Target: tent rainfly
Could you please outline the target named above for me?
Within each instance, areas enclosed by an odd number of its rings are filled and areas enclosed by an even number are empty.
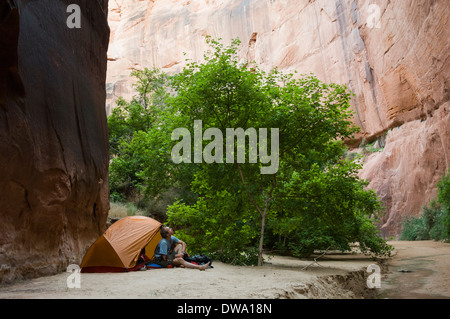
[[[81,263],[81,272],[121,272],[132,271],[140,269],[144,264],[137,264],[143,248],[145,248],[145,260],[153,259],[155,248],[161,239],[160,230],[162,224],[152,218],[141,216],[130,216],[121,219],[110,226],[103,235],[96,240],[87,251]]]

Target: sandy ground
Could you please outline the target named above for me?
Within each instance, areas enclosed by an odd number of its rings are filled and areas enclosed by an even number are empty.
[[[233,266],[213,261],[214,268],[203,271],[179,268],[171,269],[156,269],[128,273],[100,274],[80,274],[80,288],[68,288],[67,281],[71,273],[64,273],[0,286],[0,298],[45,298],[61,298],[65,299],[78,298],[90,299],[129,298],[180,298],[184,299],[195,298],[211,299],[218,298],[232,299],[249,298],[266,298],[270,299],[281,298],[376,298],[381,294],[381,298],[416,298],[439,297],[450,298],[449,286],[450,278],[450,244],[431,242],[393,242],[396,248],[395,256],[389,259],[388,266],[381,267],[381,289],[369,289],[366,282],[368,265],[375,263],[369,258],[358,254],[346,254],[326,255],[318,260],[319,264],[311,264],[312,260],[300,260],[289,257],[275,256],[262,267]]]
[[[389,259],[387,269],[384,269],[381,288],[378,295],[382,298],[399,299],[439,299],[441,298],[450,299],[450,243],[446,243],[430,241],[417,241],[413,242],[403,241],[390,242],[395,248],[393,257]]]

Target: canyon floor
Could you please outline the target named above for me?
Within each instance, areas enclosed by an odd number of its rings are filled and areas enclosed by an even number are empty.
[[[274,256],[261,267],[233,266],[213,261],[214,268],[202,271],[178,268],[172,269],[155,269],[128,273],[88,274],[80,274],[80,288],[68,288],[68,279],[71,274],[66,272],[51,276],[21,281],[0,287],[0,299],[46,299],[50,298],[61,299],[76,298],[80,299],[141,298],[201,298],[205,299],[226,298],[265,298],[270,299],[283,298],[333,298],[337,299],[372,298],[450,298],[450,244],[430,241],[409,242],[398,241],[390,243],[396,247],[393,256],[381,262],[381,288],[368,289],[366,279],[369,274],[366,270],[374,261],[369,257],[358,254],[328,254],[318,259],[316,264],[313,260],[303,260],[282,256]]]

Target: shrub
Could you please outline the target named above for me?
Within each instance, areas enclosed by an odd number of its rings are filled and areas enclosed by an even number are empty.
[[[212,252],[210,255],[212,259],[220,260],[220,261],[234,265],[239,265],[256,266],[258,263],[258,247],[248,247],[243,250],[227,250]]]
[[[445,239],[446,235],[446,229],[444,223],[444,213],[442,205],[433,199],[428,206],[423,206],[422,217],[424,221],[424,226],[427,233],[430,239],[437,240]]]
[[[110,210],[108,216],[111,217],[121,218],[129,216],[135,216],[137,215],[142,216],[146,215],[145,212],[139,209],[132,203],[121,203],[111,202],[110,205]]]
[[[401,235],[400,236],[400,240],[407,240],[411,241],[420,240],[425,240],[429,239],[429,235],[427,231],[425,226],[424,219],[420,217],[418,218],[410,216],[407,216],[404,221],[402,225]]]
[[[442,206],[442,223],[444,230],[446,239],[450,239],[450,169],[445,176],[439,181],[437,186],[438,188],[438,201]]]
[[[448,171],[437,184],[438,192],[437,200],[433,200],[427,205],[423,206],[421,214],[418,218],[412,217],[408,217],[403,221],[400,240],[425,240],[429,239],[438,240],[446,240],[450,239],[450,174]]]

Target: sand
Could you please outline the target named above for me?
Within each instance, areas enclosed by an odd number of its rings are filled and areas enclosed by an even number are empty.
[[[304,260],[283,256],[274,256],[261,267],[235,266],[213,261],[214,268],[203,271],[179,268],[169,269],[156,269],[126,273],[80,274],[79,288],[69,288],[67,282],[71,273],[64,272],[56,275],[18,282],[0,287],[0,298],[31,298],[35,299],[44,298],[69,299],[76,298],[91,299],[130,298],[137,299],[147,298],[218,299],[225,298],[242,299],[328,298],[341,299],[376,298],[381,294],[382,298],[401,298],[402,288],[397,290],[401,276],[419,274],[418,278],[410,278],[414,283],[414,287],[407,290],[410,295],[416,293],[415,297],[420,298],[435,296],[450,298],[449,285],[450,277],[449,268],[450,244],[428,242],[394,242],[396,249],[394,257],[388,259],[388,266],[381,267],[381,289],[368,289],[366,279],[369,274],[366,270],[374,261],[369,257],[358,254],[328,254],[319,259],[317,264],[311,264],[312,260]],[[401,267],[408,267],[411,272],[398,272]]]
[[[394,255],[389,259],[388,266],[382,279],[382,285],[378,295],[382,298],[403,299],[439,299],[441,298],[450,299],[450,243],[446,243],[431,241],[396,241],[391,243],[395,248]]]

